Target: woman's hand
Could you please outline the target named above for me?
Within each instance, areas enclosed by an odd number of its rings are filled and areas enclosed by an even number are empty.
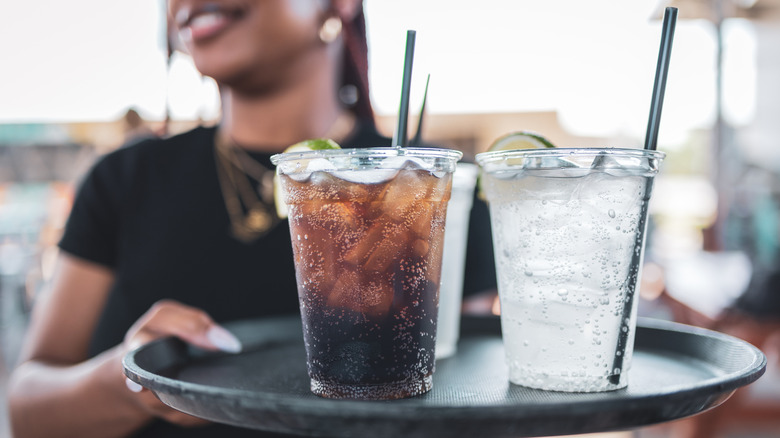
[[[32,438],[58,436],[77,436],[81,438],[104,438],[129,436],[155,418],[161,418],[180,425],[197,425],[205,421],[174,410],[156,399],[153,393],[126,379],[123,373],[123,359],[129,350],[161,337],[174,336],[205,349],[238,352],[242,348],[239,341],[202,311],[173,301],[162,301],[154,305],[129,329],[123,342],[93,357],[88,354],[89,345],[114,280],[114,272],[106,267],[65,254],[60,257],[51,290],[37,297],[30,324],[20,355],[20,364],[11,375],[8,388],[13,436],[20,438]]]
[[[230,332],[215,323],[208,314],[203,311],[172,300],[165,300],[157,303],[134,324],[127,333],[123,344],[124,350],[128,352],[156,339],[167,336],[175,336],[193,345],[209,350],[219,350],[232,353],[241,352],[241,344]],[[127,378],[127,387],[133,394],[133,399],[137,406],[148,414],[182,426],[194,426],[204,424],[208,421],[172,409],[157,399],[152,392]]]

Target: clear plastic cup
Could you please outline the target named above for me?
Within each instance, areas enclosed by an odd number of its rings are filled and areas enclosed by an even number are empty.
[[[483,169],[482,184],[490,209],[501,311],[502,330],[510,382],[539,389],[574,392],[593,392],[619,389],[627,386],[636,326],[636,292],[641,270],[648,206],[654,177],[664,156],[661,152],[630,149],[541,149],[489,152],[477,155],[477,161]]]
[[[446,209],[450,197],[452,173],[462,153],[450,150],[423,148],[368,148],[362,149],[325,150],[275,155],[271,159],[276,164],[284,200],[288,207],[311,390],[322,397],[362,399],[394,399],[418,395],[431,390],[434,369],[437,310]]]

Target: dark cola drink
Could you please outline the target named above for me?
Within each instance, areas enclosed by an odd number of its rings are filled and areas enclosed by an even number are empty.
[[[423,394],[431,389],[434,370],[437,308],[446,208],[451,188],[451,170],[430,169],[417,160],[396,157],[396,168],[349,170],[329,169],[290,175],[280,172],[285,201],[288,205],[300,304],[312,391],[323,397],[361,399],[396,399]]]

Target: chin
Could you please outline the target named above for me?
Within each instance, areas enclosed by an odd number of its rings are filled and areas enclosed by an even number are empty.
[[[250,69],[233,67],[223,65],[218,68],[216,66],[209,69],[200,70],[202,74],[213,79],[218,83],[220,87],[226,87],[243,94],[252,95],[267,94],[279,89],[282,81],[279,75],[263,74],[263,72],[279,71],[272,69],[259,69],[254,68]]]

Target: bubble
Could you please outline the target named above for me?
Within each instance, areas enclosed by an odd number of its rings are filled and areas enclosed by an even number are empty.
[[[611,218],[615,218],[616,216],[616,214],[614,210],[612,209],[611,208],[608,212],[609,217]]]

